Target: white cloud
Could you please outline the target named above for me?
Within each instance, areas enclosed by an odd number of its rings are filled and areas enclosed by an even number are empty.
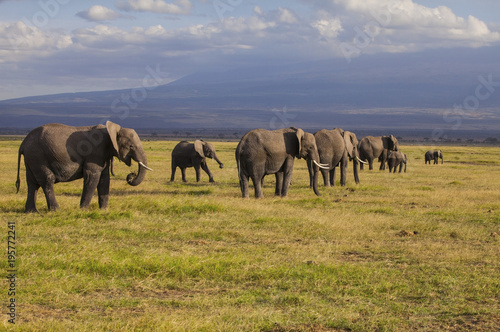
[[[302,0],[314,9],[310,25],[315,28],[322,37],[323,46],[330,47],[332,56],[340,53],[349,58],[364,54],[417,52],[430,49],[453,48],[460,47],[471,48],[495,45],[500,42],[500,34],[498,30],[473,16],[465,18],[458,16],[449,8],[445,6],[440,6],[436,8],[429,8],[410,0]]]
[[[285,23],[294,24],[299,22],[299,20],[296,16],[291,10],[285,8],[281,8],[281,6],[278,10],[279,20],[280,22]]]
[[[351,17],[353,25],[363,28],[375,22],[380,30],[378,34],[380,38],[375,38],[374,46],[377,42],[385,42],[402,46],[406,44],[410,45],[421,44],[426,47],[435,47],[468,46],[473,47],[487,44],[493,42],[500,41],[500,34],[490,30],[484,22],[472,16],[465,19],[454,14],[452,10],[445,6],[434,8],[426,7],[413,2],[413,0],[333,0],[333,2],[343,8],[345,16],[347,14]]]
[[[8,61],[20,61],[28,57],[35,56],[46,56],[68,47],[73,44],[69,35],[51,31],[44,31],[36,27],[31,27],[20,21],[13,23],[0,23],[0,58],[3,62]]]
[[[167,14],[179,14],[186,15],[191,13],[192,5],[190,0],[178,0],[174,3],[168,3],[162,0],[120,0],[116,2],[117,8],[127,11],[147,12],[151,12]]]
[[[113,10],[103,6],[99,5],[94,5],[87,10],[77,13],[76,15],[87,20],[96,22],[101,21],[110,21],[121,17],[121,15]]]
[[[303,0],[317,5],[311,13],[303,14],[288,8],[277,8],[269,11],[255,5],[251,14],[239,17],[228,17],[205,24],[194,24],[175,29],[170,28],[164,20],[151,22],[150,26],[124,28],[108,23],[64,32],[46,27],[30,27],[22,22],[12,23],[0,23],[0,70],[4,77],[21,77],[24,72],[26,80],[35,77],[53,77],[56,82],[59,75],[68,78],[76,77],[81,80],[109,82],[110,89],[116,80],[127,81],[136,73],[140,78],[145,66],[158,63],[174,76],[178,77],[197,70],[210,70],[210,67],[225,68],[266,63],[270,65],[277,63],[306,61],[345,56],[340,46],[344,42],[353,45],[357,33],[365,33],[369,37],[364,48],[358,47],[359,53],[406,52],[415,52],[427,49],[486,46],[500,41],[500,36],[494,27],[472,16],[461,18],[447,7],[429,8],[417,4],[410,0],[391,1],[387,0],[330,0],[328,7],[325,0]],[[189,0],[170,1],[130,0],[117,3],[118,9],[167,13],[188,13],[193,9]],[[90,21],[111,21],[118,13],[106,7],[94,6],[84,12]],[[24,71],[14,70],[16,66]]]
[[[340,19],[336,18],[331,18],[329,19],[320,19],[312,23],[311,25],[318,30],[321,35],[327,38],[329,38],[334,39],[338,37],[339,33],[343,31],[342,25]]]

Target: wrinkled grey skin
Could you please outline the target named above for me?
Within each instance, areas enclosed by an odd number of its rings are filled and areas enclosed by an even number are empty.
[[[170,182],[174,181],[176,169],[178,166],[181,170],[183,182],[187,182],[185,173],[186,167],[194,167],[196,172],[196,181],[200,182],[200,168],[204,170],[209,177],[209,182],[214,182],[213,175],[207,165],[206,158],[215,159],[219,165],[220,169],[224,167],[223,163],[218,158],[216,154],[215,149],[212,144],[205,142],[202,140],[195,140],[194,144],[186,141],[179,142],[174,148],[172,152],[172,158],[171,162],[172,170]]]
[[[398,150],[398,142],[396,138],[392,135],[389,136],[381,136],[375,137],[371,136],[367,136],[360,140],[358,147],[359,154],[361,160],[368,162],[369,166],[369,170],[373,170],[373,163],[376,158],[380,161],[380,170],[385,170],[385,165],[389,152]],[[359,169],[363,169],[363,164],[361,164]]]
[[[434,161],[434,164],[438,164],[438,159],[440,158],[443,165],[444,160],[443,159],[443,155],[441,150],[430,150],[425,153],[425,164],[429,163],[430,165],[432,160]]]
[[[295,157],[299,158],[319,160],[319,156],[314,136],[310,133],[306,133],[301,129],[291,127],[288,128],[270,131],[263,129],[255,129],[245,134],[237,146],[235,155],[237,164],[241,190],[243,199],[249,197],[249,178],[252,179],[255,190],[255,198],[263,198],[262,185],[264,176],[271,174],[276,174],[276,184],[275,195],[283,197],[287,195],[293,171],[294,159]],[[313,189],[316,195],[320,196],[317,186],[317,181],[318,167],[315,165]]]
[[[390,151],[390,152],[387,159],[387,163],[389,168],[389,172],[397,173],[396,172],[396,170],[399,165],[399,173],[401,173],[404,165],[404,171],[406,174],[407,166],[407,158],[406,154],[405,154],[399,150],[397,151]]]
[[[114,155],[128,166],[131,166],[131,160],[142,163],[147,166],[147,158],[137,133],[133,129],[123,128],[109,121],[105,125],[82,127],[73,127],[60,124],[47,124],[32,130],[23,141],[19,149],[18,162],[18,172],[16,184],[18,192],[20,185],[20,169],[21,155],[24,155],[28,193],[24,212],[38,212],[36,205],[36,198],[39,187],[43,189],[49,211],[57,210],[59,206],[56,200],[54,190],[54,184],[60,182],[67,182],[82,178],[85,179],[80,204],[80,208],[88,208],[96,188],[98,192],[99,207],[103,209],[108,207],[110,180],[110,170]],[[127,176],[128,183],[133,186],[139,185],[145,177],[146,169],[139,164],[138,174],[132,173]]]
[[[355,157],[359,158],[358,147],[358,141],[355,134],[351,132],[342,130],[341,128],[336,128],[332,130],[323,129],[314,134],[320,158],[320,163],[329,165],[330,170],[324,169],[320,169],[322,174],[325,186],[335,186],[336,178],[336,167],[340,164],[340,171],[341,175],[340,184],[345,187],[346,183],[348,161],[353,161],[353,171],[355,182],[359,184],[358,165],[358,161]],[[311,187],[313,183],[313,163],[308,160],[308,167],[310,178]]]

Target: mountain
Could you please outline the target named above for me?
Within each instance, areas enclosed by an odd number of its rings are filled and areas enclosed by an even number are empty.
[[[491,91],[491,86],[478,89],[484,80],[500,81],[499,72],[492,73],[496,59],[482,49],[463,49],[460,57],[449,59],[445,52],[433,51],[411,54],[364,55],[349,63],[344,59],[339,59],[275,66],[260,66],[194,73],[166,85],[133,88],[122,90],[74,93],[29,97],[0,101],[0,128],[31,128],[48,122],[57,122],[73,125],[86,125],[100,123],[108,119],[127,127],[168,129],[183,128],[254,128],[259,127],[271,129],[293,125],[308,128],[342,127],[346,128],[411,129],[432,130],[436,128],[468,130],[495,130],[500,125],[500,91]]]

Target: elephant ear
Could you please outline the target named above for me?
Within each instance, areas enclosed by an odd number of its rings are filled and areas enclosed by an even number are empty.
[[[203,149],[203,145],[206,144],[201,140],[195,140],[194,143],[194,148],[197,154],[202,158],[204,158],[205,157]]]
[[[118,141],[118,136],[121,129],[121,126],[110,121],[107,121],[106,123],[106,127],[112,143],[117,155],[118,155],[119,149],[117,139]]]
[[[302,139],[304,135],[304,131],[302,129],[298,128],[297,129],[296,134],[298,141],[298,154],[300,157],[301,151],[302,146],[301,145]]]
[[[342,135],[345,143],[345,147],[347,151],[349,158],[351,159],[355,157],[353,154],[354,146],[352,140],[351,133],[347,131],[344,131]]]
[[[390,135],[390,139],[392,146],[392,148],[391,149],[396,151],[398,150],[397,139],[394,137],[396,136]]]

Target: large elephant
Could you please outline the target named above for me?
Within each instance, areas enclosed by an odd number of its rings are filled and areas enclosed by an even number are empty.
[[[107,208],[109,196],[110,180],[110,169],[112,169],[112,160],[114,156],[130,167],[132,159],[139,163],[138,174],[130,173],[127,177],[127,182],[133,186],[139,185],[145,177],[147,170],[151,170],[147,165],[147,158],[139,137],[133,129],[124,128],[107,120],[106,125],[82,127],[73,127],[60,124],[47,124],[32,130],[23,141],[19,149],[18,162],[18,169],[16,185],[18,192],[20,185],[20,169],[21,155],[24,155],[28,193],[24,212],[37,212],[36,199],[38,190],[41,186],[44,192],[49,210],[57,210],[59,206],[56,200],[54,190],[54,184],[60,182],[67,182],[82,178],[84,179],[83,190],[80,203],[80,208],[88,208],[95,190],[97,189],[99,205],[102,209]]]
[[[396,170],[399,165],[399,173],[401,173],[404,165],[404,171],[406,174],[407,166],[407,158],[406,154],[399,150],[397,151],[390,151],[387,159],[387,163],[389,168],[389,172],[393,172],[396,173]]]
[[[346,183],[348,161],[352,159],[353,165],[353,171],[355,182],[359,184],[358,165],[359,160],[358,145],[358,141],[354,133],[338,128],[331,130],[322,129],[314,134],[320,158],[320,163],[329,165],[329,169],[321,169],[325,187],[335,186],[336,177],[335,174],[336,168],[340,163],[340,169],[341,177],[340,184],[345,187]],[[310,185],[313,186],[313,163],[308,160],[308,166],[310,178]]]
[[[430,150],[425,153],[425,164],[429,163],[430,165],[432,159],[434,162],[434,164],[438,164],[438,159],[440,158],[443,165],[443,155],[441,150]]]
[[[358,146],[359,153],[360,159],[368,162],[370,170],[373,170],[373,164],[374,160],[378,158],[380,162],[380,170],[385,170],[385,165],[389,152],[398,150],[398,142],[396,138],[392,135],[388,136],[381,136],[375,137],[371,136],[367,136],[361,139]],[[363,169],[363,164],[361,164],[359,169]]]
[[[223,163],[218,158],[213,145],[202,140],[195,140],[193,144],[186,141],[179,142],[174,148],[172,152],[172,158],[171,160],[172,170],[170,182],[174,182],[175,172],[178,166],[181,170],[183,182],[187,182],[185,173],[186,167],[194,167],[196,172],[196,181],[200,182],[200,168],[204,170],[209,177],[209,182],[214,182],[213,175],[207,165],[206,158],[215,159],[219,165],[220,169],[224,167]]]
[[[301,129],[292,127],[271,131],[263,129],[258,129],[252,130],[244,135],[237,146],[235,155],[236,159],[241,191],[244,198],[249,197],[249,193],[248,184],[251,177],[255,190],[255,198],[263,198],[262,188],[262,184],[264,176],[270,174],[276,174],[276,187],[275,194],[283,197],[287,195],[293,171],[294,159],[295,157],[313,160],[315,164],[313,189],[316,195],[320,196],[317,186],[317,181],[318,167],[325,167],[329,166],[319,164],[319,155],[314,136],[310,133],[305,132]]]

